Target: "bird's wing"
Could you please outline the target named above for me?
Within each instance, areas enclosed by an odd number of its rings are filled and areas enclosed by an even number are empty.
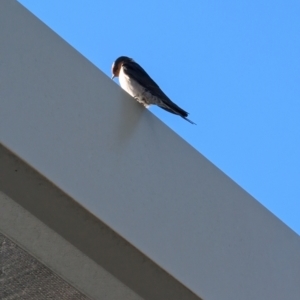
[[[123,63],[123,67],[124,73],[137,82],[142,86],[146,88],[151,94],[160,98],[167,107],[168,108],[161,106],[161,107],[172,113],[177,114],[183,117],[187,117],[188,113],[182,109],[169,99],[155,82],[140,65],[133,61],[129,62],[127,62]]]

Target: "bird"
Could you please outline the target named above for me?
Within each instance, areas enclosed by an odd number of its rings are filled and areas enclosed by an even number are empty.
[[[173,102],[167,96],[141,66],[132,59],[126,56],[120,56],[113,62],[111,70],[112,74],[111,80],[118,77],[120,85],[123,89],[140,103],[147,107],[151,105],[156,105],[170,113],[177,115],[181,117],[192,124],[196,125],[197,124],[187,118],[188,113]]]

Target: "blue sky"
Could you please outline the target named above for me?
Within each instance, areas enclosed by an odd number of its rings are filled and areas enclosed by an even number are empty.
[[[143,1],[55,0],[20,0],[20,2],[69,43],[109,76],[112,62],[119,56],[124,55],[130,56],[140,63],[173,101],[190,113],[190,119],[196,122],[196,127],[183,120],[155,107],[150,110],[290,227],[300,235],[300,17],[300,0],[228,1],[202,1],[198,0],[176,1],[147,0]]]

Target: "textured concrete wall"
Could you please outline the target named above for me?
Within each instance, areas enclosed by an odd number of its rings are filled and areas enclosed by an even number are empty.
[[[61,278],[31,255],[25,251],[10,239],[2,234],[0,233],[0,246],[1,268],[1,279],[0,300],[40,300],[44,299],[79,300],[91,300],[85,296]],[[0,203],[1,201],[1,193],[0,195]]]
[[[164,269],[198,295],[208,300],[226,299],[300,299],[300,242],[298,236],[207,160],[151,114],[136,103],[100,71],[16,2],[7,0],[0,2],[0,99],[1,103],[0,118],[0,142],[33,167],[140,250]]]

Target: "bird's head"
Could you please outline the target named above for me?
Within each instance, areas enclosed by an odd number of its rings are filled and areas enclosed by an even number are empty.
[[[120,70],[122,66],[123,63],[125,62],[129,62],[133,61],[133,59],[125,56],[120,56],[122,57],[117,58],[112,65],[111,72],[112,70],[112,77],[110,78],[114,79],[114,78],[119,76]]]

